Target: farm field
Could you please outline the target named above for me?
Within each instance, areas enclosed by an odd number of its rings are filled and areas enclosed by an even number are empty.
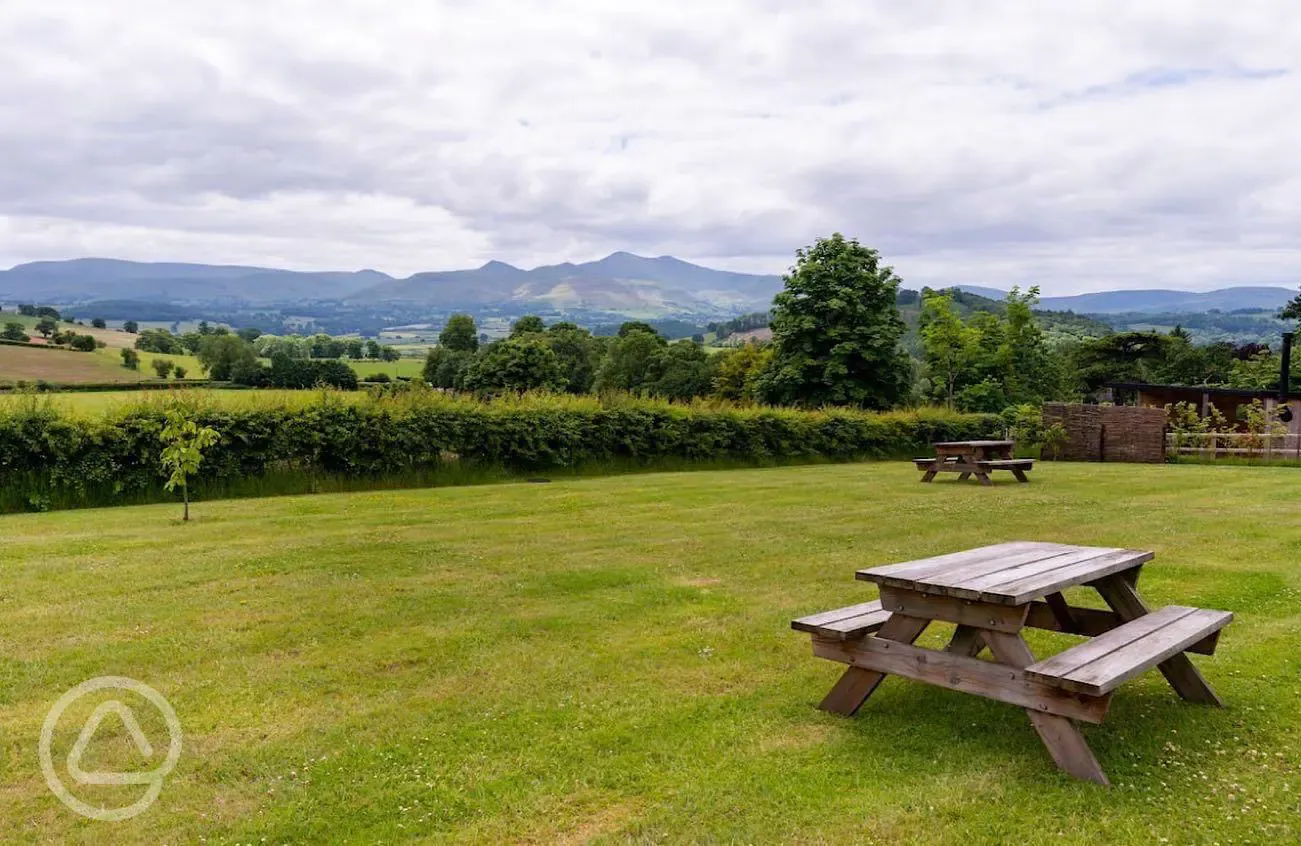
[[[362,378],[380,373],[384,373],[392,377],[422,378],[425,362],[423,358],[402,358],[395,362],[389,362],[369,360],[359,361],[346,360],[346,363]]]
[[[167,404],[176,395],[207,405],[216,405],[226,407],[243,407],[251,405],[292,405],[311,402],[320,396],[316,390],[234,389],[209,390],[203,389],[187,389],[183,391],[132,389],[128,384],[123,390],[75,392],[57,392],[36,395],[35,401],[48,404],[57,409],[72,411],[80,415],[99,415],[127,406],[142,403]],[[30,397],[20,394],[0,394],[0,410],[6,406],[33,401]],[[335,392],[345,401],[359,401],[368,396],[362,391],[352,392]]]
[[[198,503],[190,525],[169,505],[3,517],[0,718],[0,828],[7,842],[403,842],[1110,843],[1289,843],[1301,838],[1301,699],[1295,641],[1301,621],[1301,476],[1288,468],[1044,464],[1029,485],[919,484],[910,463],[893,462],[717,472],[673,473],[490,486]],[[1180,702],[1155,672],[1121,688],[1105,724],[1083,729],[1115,787],[1107,791],[1056,772],[1020,709],[891,678],[854,719],[815,709],[840,668],[810,656],[807,636],[788,630],[790,618],[873,598],[875,588],[852,578],[857,568],[1013,539],[1156,549],[1141,583],[1148,600],[1234,610],[1215,657],[1195,659],[1229,707],[1218,711]],[[46,788],[35,752],[45,714],[64,690],[106,673],[150,683],[172,703],[184,728],[184,753],[152,809],[121,824],[89,821],[70,813]],[[120,727],[95,763],[108,770],[134,752]],[[1041,656],[1072,639],[1035,631],[1030,642]]]
[[[110,350],[87,352],[56,349],[45,349],[16,345],[0,345],[0,382],[35,381],[91,383],[98,382],[139,382],[143,374],[125,369],[105,354]],[[113,349],[114,356],[120,355]]]

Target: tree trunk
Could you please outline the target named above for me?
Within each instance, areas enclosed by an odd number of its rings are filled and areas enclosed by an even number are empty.
[[[188,485],[182,485],[184,507],[183,514],[183,521],[189,521],[190,518],[189,513],[188,489]]]

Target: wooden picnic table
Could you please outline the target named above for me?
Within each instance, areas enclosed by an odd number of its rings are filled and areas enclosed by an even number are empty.
[[[1214,654],[1220,630],[1232,620],[1232,613],[1171,605],[1152,612],[1136,590],[1141,567],[1155,555],[1147,551],[1034,542],[1012,542],[858,571],[856,577],[879,584],[880,600],[796,619],[791,628],[812,634],[813,655],[850,665],[819,706],[830,712],[853,716],[888,673],[1021,706],[1057,765],[1074,776],[1107,785],[1108,780],[1074,721],[1102,723],[1115,688],[1155,665],[1184,700],[1218,706],[1222,704],[1185,653]],[[1027,626],[1083,636],[1091,639],[1044,660],[1037,660],[1020,632]],[[933,621],[957,626],[943,652],[912,645]],[[1062,592],[1078,585],[1095,589],[1111,610],[1071,606]],[[986,647],[993,655],[990,661],[977,658]]]
[[[981,485],[992,485],[988,473],[999,470],[1011,471],[1019,483],[1029,483],[1025,472],[1033,469],[1034,459],[1013,459],[1014,440],[974,440],[967,441],[940,442],[933,444],[936,457],[913,459],[917,469],[925,471],[921,482],[930,483],[939,472],[955,472],[960,474],[959,481],[964,481],[974,475]]]

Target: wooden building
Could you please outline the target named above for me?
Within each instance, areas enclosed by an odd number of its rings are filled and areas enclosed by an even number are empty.
[[[1243,406],[1249,405],[1255,400],[1260,400],[1272,418],[1277,415],[1279,408],[1278,391],[1210,387],[1121,382],[1107,384],[1113,403],[1161,408],[1168,404],[1187,402],[1196,406],[1202,416],[1206,416],[1212,404],[1232,424],[1243,425],[1238,410]],[[1301,434],[1301,397],[1288,396],[1287,405],[1291,411],[1291,420],[1287,422],[1288,434]]]

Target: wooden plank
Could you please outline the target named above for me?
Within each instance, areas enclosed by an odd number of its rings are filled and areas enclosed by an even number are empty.
[[[1078,667],[1055,683],[1062,687],[1091,695],[1103,695],[1176,654],[1182,653],[1186,646],[1227,625],[1232,619],[1232,613],[1205,609],[1192,609],[1192,613],[1186,615],[1085,665]],[[1032,666],[1026,672],[1042,679]],[[1144,617],[1127,625],[1136,625],[1148,617]]]
[[[975,658],[985,647],[985,643],[979,629],[963,625],[958,625],[945,651],[968,657]]]
[[[1181,698],[1190,701],[1221,707],[1223,703],[1185,653],[1179,652],[1158,665],[1159,670]],[[1119,616],[1128,621],[1149,613],[1146,605],[1138,594],[1134,585],[1121,574],[1102,578],[1093,584],[1107,603]]]
[[[1065,716],[1098,724],[1104,719],[1110,698],[1079,696],[1027,678],[1023,670],[950,652],[942,652],[868,637],[861,642],[850,644],[815,639],[813,645],[814,654],[819,657],[851,664],[856,667],[885,674],[891,674],[1019,706],[1035,712]]]
[[[975,548],[926,558],[867,568],[857,571],[858,578],[871,581],[888,578],[899,579],[913,579],[977,562],[995,561],[1005,557],[1021,555],[1031,556],[1062,545],[1037,542],[1016,541]]]
[[[1110,786],[1105,773],[1077,727],[1066,716],[1044,713],[1031,709],[1026,709],[1031,723],[1056,765],[1073,776],[1105,786]],[[1021,636],[989,631],[985,638],[996,658],[1005,665],[1024,668],[1035,662],[1033,654]]]
[[[975,602],[928,594],[883,585],[880,589],[882,606],[887,611],[981,628],[1016,633],[1023,627],[1029,606],[1012,606]]]
[[[992,460],[978,460],[977,464],[985,468],[992,469],[1009,469],[1018,468],[1024,470],[1028,470],[1033,469],[1034,463],[1034,459],[996,459]]]
[[[871,601],[802,617],[792,621],[791,626],[794,630],[804,631],[811,631],[821,625],[882,610],[880,600]]]
[[[1037,558],[1020,560],[999,568],[956,568],[924,580],[928,589],[934,589],[946,594],[974,600],[980,600],[982,591],[991,586],[1095,559],[1111,553],[1123,551],[1111,548],[1073,547],[1051,554],[1041,555]]]
[[[1081,548],[1052,543],[1019,541],[992,545],[924,559],[864,569],[855,572],[858,579],[909,588],[919,581],[924,581],[953,572],[974,574],[1005,569],[1010,566],[1072,551]]]
[[[993,585],[981,591],[979,598],[985,601],[1019,604],[1071,587],[1091,582],[1103,577],[1141,565],[1155,557],[1152,551],[1124,550],[1117,553],[1052,570],[1012,582]]]
[[[1076,669],[1101,658],[1164,627],[1195,610],[1187,607],[1171,606],[1128,622],[1121,626],[1034,665],[1035,674],[1045,677],[1066,677]]]
[[[802,629],[816,636],[839,640],[850,640],[859,638],[880,630],[890,617],[890,613],[881,609],[865,614],[823,624],[815,628]]]
[[[1061,625],[1062,631],[1071,631],[1077,628],[1072,614],[1072,610],[1061,592],[1054,592],[1045,597],[1046,602]]]
[[[848,716],[856,713],[884,679],[884,673],[851,665],[842,675],[833,688],[821,702],[818,707],[823,710]],[[904,644],[911,644],[921,635],[930,621],[894,613],[875,637],[861,641],[883,642],[892,641]],[[819,642],[825,642],[814,638],[814,653],[816,656]]]

